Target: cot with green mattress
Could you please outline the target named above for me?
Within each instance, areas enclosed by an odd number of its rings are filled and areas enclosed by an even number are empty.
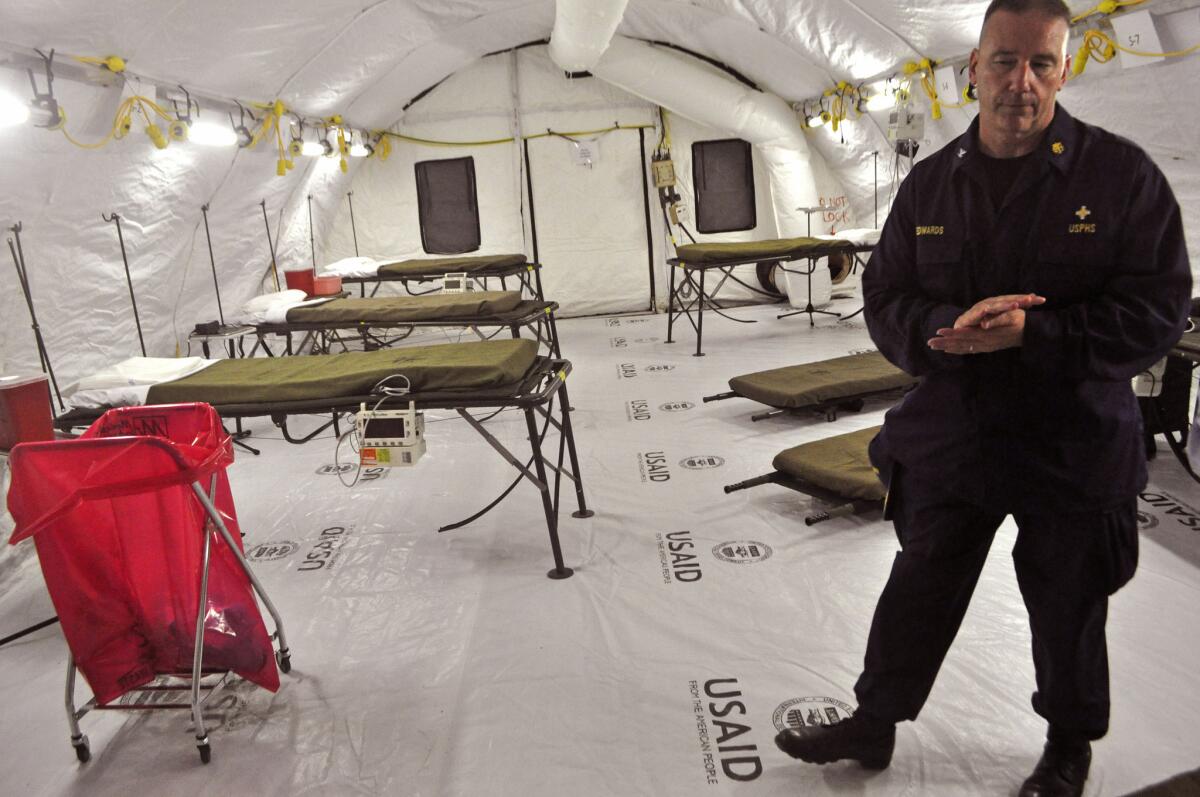
[[[376,283],[376,291],[381,282],[400,281],[407,292],[412,293],[408,283],[422,283],[441,279],[448,274],[463,273],[474,279],[482,281],[493,278],[499,278],[503,286],[507,277],[517,277],[522,289],[527,290],[534,299],[544,300],[540,276],[540,264],[528,262],[524,254],[499,254],[495,255],[437,258],[413,258],[382,263],[374,276],[348,276],[342,278],[343,284],[360,284],[360,295],[365,296],[366,283]]]
[[[256,358],[220,360],[192,375],[151,386],[144,403],[150,405],[196,402],[212,404],[224,420],[269,415],[288,442],[303,443],[332,426],[336,435],[338,414],[358,411],[361,405],[389,407],[389,402],[404,407],[411,401],[418,410],[453,409],[505,459],[540,490],[555,565],[551,578],[565,578],[573,572],[563,564],[557,529],[559,487],[564,476],[574,483],[578,507],[574,517],[588,517],[572,429],[565,380],[572,367],[568,360],[538,356],[538,344],[529,338],[387,349],[312,357]],[[468,411],[475,409],[497,410],[509,407],[520,409],[525,416],[531,449],[530,461],[522,463]],[[291,414],[332,414],[332,419],[304,437],[292,437],[286,425]],[[93,422],[109,407],[75,408],[54,421],[64,431]],[[390,398],[378,387],[383,379],[400,375],[406,378],[410,393]],[[557,463],[542,457],[543,440],[552,425],[559,435]],[[457,528],[489,511],[507,495],[508,491],[472,517],[441,529]],[[552,484],[547,477],[547,468],[555,472]],[[569,468],[564,467],[564,450],[570,459]],[[405,384],[400,380],[389,383],[393,387]]]
[[[806,271],[810,273],[815,269],[817,260],[823,257],[859,259],[860,253],[872,251],[873,245],[845,240],[798,237],[793,238],[743,242],[686,244],[676,248],[676,257],[668,260],[670,267],[670,287],[668,305],[668,343],[673,342],[673,326],[678,315],[684,314],[696,333],[696,356],[702,356],[703,314],[706,307],[728,319],[742,323],[754,323],[747,320],[733,318],[721,312],[723,308],[705,291],[705,272],[715,269],[723,273],[722,281],[730,279],[757,293],[763,293],[732,274],[734,267],[753,264],[777,265],[800,260],[809,260]],[[684,300],[684,292],[695,293],[690,299]],[[683,275],[677,280],[677,272]]]
[[[522,327],[532,330],[535,339],[545,344],[552,356],[561,356],[554,317],[558,303],[523,299],[519,291],[471,291],[462,293],[435,293],[430,295],[334,299],[320,304],[306,304],[288,309],[283,323],[260,322],[254,326],[260,344],[268,354],[272,354],[265,336],[276,335],[285,337],[285,354],[308,350],[311,343],[318,352],[329,353],[331,345],[340,343],[345,351],[345,342],[338,333],[347,331],[357,336],[368,349],[385,347],[401,340],[419,326],[497,327],[510,329],[514,338],[519,336]],[[380,330],[401,330],[398,338],[381,335]],[[298,346],[293,346],[293,333],[306,333]]]
[[[892,365],[880,352],[872,351],[825,360],[746,374],[729,379],[730,391],[704,397],[704,402],[742,397],[776,408],[770,411],[752,415],[750,420],[757,421],[781,414],[823,413],[829,421],[835,421],[839,410],[859,411],[866,399],[905,391],[915,386],[919,380]]]
[[[868,445],[882,427],[875,426],[853,432],[815,441],[784,450],[774,457],[770,473],[724,487],[724,492],[729,493],[768,483],[777,484],[806,494],[833,505],[830,509],[813,513],[805,518],[806,524],[811,525],[831,518],[864,512],[882,507],[887,491],[869,462]]]

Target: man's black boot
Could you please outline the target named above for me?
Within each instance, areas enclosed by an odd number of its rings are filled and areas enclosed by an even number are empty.
[[[831,725],[808,726],[800,728],[786,728],[775,737],[776,744],[784,753],[810,763],[823,764],[845,759],[856,760],[866,769],[881,770],[889,766],[893,753],[895,741],[895,725],[858,713],[841,722]]]
[[[1033,772],[1024,782],[1019,792],[1019,797],[1081,797],[1089,771],[1091,756],[1090,744],[1086,741],[1064,741],[1051,738],[1046,744],[1042,755]]]

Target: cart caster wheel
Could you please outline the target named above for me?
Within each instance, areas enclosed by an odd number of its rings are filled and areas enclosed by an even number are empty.
[[[290,653],[277,652],[276,657],[279,668],[285,674],[291,671]]]
[[[198,749],[201,761],[204,765],[210,763],[211,759],[211,746],[207,743],[198,745]]]
[[[838,414],[836,410],[831,409],[826,411],[825,416],[827,422],[833,422],[837,420]]]
[[[90,746],[88,738],[84,734],[79,741],[72,740],[76,756],[80,763],[87,763],[90,759]]]

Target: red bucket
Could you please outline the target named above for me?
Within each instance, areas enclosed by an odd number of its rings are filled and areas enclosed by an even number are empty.
[[[47,375],[42,374],[27,376],[0,376],[0,449],[9,450],[18,443],[54,439],[54,433]]]
[[[284,272],[286,283],[288,289],[296,289],[304,291],[307,297],[313,295],[314,291],[314,269],[309,268],[301,270],[285,270]]]

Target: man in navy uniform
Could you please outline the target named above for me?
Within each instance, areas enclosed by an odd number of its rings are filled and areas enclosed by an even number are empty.
[[[1032,633],[1036,683],[1032,708],[1049,723],[1044,753],[1019,793],[1028,796],[1081,794],[1090,763],[1090,742],[1105,735],[1110,717],[1105,629],[1108,597],[1132,577],[1137,561],[1136,497],[1147,481],[1140,415],[1129,379],[1165,355],[1187,322],[1191,277],[1178,206],[1162,174],[1136,144],[1072,118],[1054,100],[1068,76],[1070,11],[1061,0],[994,0],[986,11],[979,45],[970,56],[970,77],[978,92],[979,114],[965,134],[915,167],[902,186],[862,281],[870,336],[889,360],[923,382],[892,410],[871,448],[871,459],[889,489],[885,514],[893,520],[901,546],[877,606],[856,691],[859,707],[853,718],[833,726],[784,730],[775,741],[788,754],[817,764],[848,758],[874,769],[889,766],[898,721],[916,719],[960,625],[998,525],[1011,513],[1020,531],[1012,554]]]

